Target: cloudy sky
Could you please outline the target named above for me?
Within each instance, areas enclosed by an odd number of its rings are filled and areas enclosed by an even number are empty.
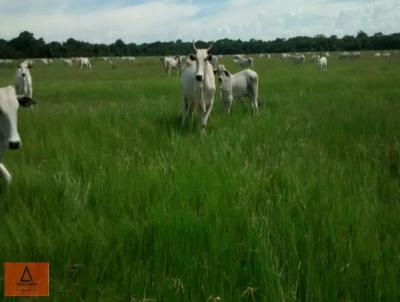
[[[334,34],[341,36],[345,34],[356,34],[360,29],[372,34],[376,32],[391,33],[400,31],[400,0],[0,0],[0,38],[10,39],[25,29],[34,33],[36,37],[42,37],[47,41],[63,41],[71,37],[84,41],[110,43],[120,38],[127,42],[139,43],[157,41],[168,41],[180,39],[186,41],[194,39],[213,40],[227,38],[247,40],[251,38],[269,40],[279,37],[290,37],[299,35]]]

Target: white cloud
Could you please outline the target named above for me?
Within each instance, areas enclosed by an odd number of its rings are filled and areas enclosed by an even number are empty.
[[[0,0],[0,37],[7,38],[13,37],[23,30],[29,30],[48,41],[53,40],[64,40],[70,37],[93,42],[114,42],[118,37],[128,42],[143,42],[175,40],[179,38],[185,40],[197,39],[210,40],[229,38],[246,40],[252,38],[267,40],[298,35],[335,34],[339,35],[354,34],[361,29],[371,34],[380,31],[386,33],[397,32],[400,27],[400,0],[242,0],[211,1],[153,0],[142,0],[142,4],[127,4],[126,0],[121,0],[100,4],[98,0],[88,0],[83,2],[78,0]]]

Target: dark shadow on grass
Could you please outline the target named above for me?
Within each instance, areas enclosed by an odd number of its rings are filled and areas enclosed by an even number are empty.
[[[162,115],[162,116],[155,117],[154,122],[160,130],[160,132],[163,132],[168,134],[169,135],[173,134],[171,133],[178,134],[184,136],[188,136],[193,134],[199,132],[199,131],[196,119],[194,119],[192,127],[188,122],[183,128],[182,123],[181,116],[179,115]]]

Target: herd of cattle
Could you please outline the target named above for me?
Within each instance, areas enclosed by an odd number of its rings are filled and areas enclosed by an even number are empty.
[[[182,120],[182,125],[185,126],[187,119],[193,120],[194,111],[197,107],[200,114],[201,132],[204,133],[209,118],[212,111],[216,89],[215,77],[219,83],[220,98],[223,104],[225,111],[229,116],[234,99],[239,100],[245,97],[249,97],[253,115],[257,115],[259,104],[259,83],[258,74],[253,70],[254,64],[254,58],[239,54],[232,56],[233,63],[240,67],[248,68],[233,74],[219,61],[224,57],[220,55],[211,55],[212,44],[206,49],[198,49],[193,41],[194,54],[187,56],[162,57],[161,60],[168,75],[175,71],[177,75],[181,74],[181,84],[182,96],[181,100]],[[17,128],[17,111],[19,106],[28,107],[37,103],[32,99],[33,94],[32,79],[30,69],[33,64],[40,63],[47,66],[57,59],[26,59],[18,65],[15,75],[15,85],[11,86],[0,88],[0,178],[5,179],[7,183],[11,183],[11,175],[1,162],[4,152],[8,149],[17,149],[21,147],[21,141]],[[327,72],[329,52],[319,53],[313,53],[303,54],[299,53],[291,54],[284,53],[280,55],[283,60],[288,60],[294,64],[305,64],[307,55],[312,63],[316,63],[322,72]],[[57,60],[71,67],[75,62],[82,69],[93,69],[89,58],[62,58]],[[337,58],[342,59],[356,59],[361,57],[361,52],[341,52]],[[102,57],[98,59],[112,64],[112,60],[136,61],[135,57],[122,57],[118,58]],[[375,52],[374,57],[379,58],[390,58],[391,52]],[[259,54],[260,58],[271,59],[272,54]],[[13,60],[0,60],[0,64],[11,64]]]

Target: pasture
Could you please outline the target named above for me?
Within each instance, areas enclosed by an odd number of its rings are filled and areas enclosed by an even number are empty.
[[[5,153],[4,163],[14,177],[11,186],[0,183],[0,262],[50,262],[50,301],[400,301],[400,58],[398,54],[381,61],[368,54],[357,60],[338,60],[336,55],[330,56],[328,73],[321,73],[315,64],[295,65],[276,57],[270,60],[255,57],[254,68],[259,73],[261,105],[258,118],[252,118],[249,102],[233,104],[231,116],[224,115],[218,93],[205,135],[201,137],[197,115],[192,128],[182,129],[179,118],[181,107],[179,77],[167,77],[159,58],[139,58],[134,62],[114,62],[115,68],[106,62],[92,60],[93,72],[56,63],[45,66],[37,62],[31,71],[33,82],[33,97],[39,104],[31,110],[19,110],[19,130],[22,140],[22,149]],[[0,87],[13,83],[15,64],[0,65]],[[232,73],[239,70],[226,55],[222,61]],[[4,289],[0,273],[0,293]]]

